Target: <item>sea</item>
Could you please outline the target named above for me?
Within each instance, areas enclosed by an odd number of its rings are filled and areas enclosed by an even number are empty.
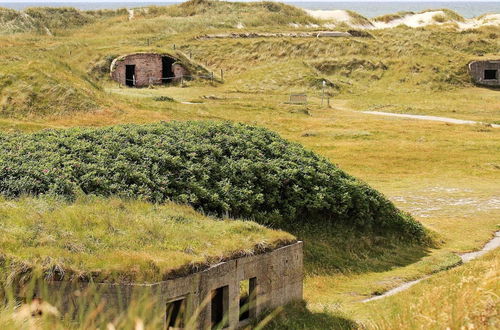
[[[466,18],[470,18],[489,13],[500,14],[500,1],[392,1],[323,1],[319,2],[291,1],[282,1],[292,5],[306,9],[319,10],[325,10],[346,9],[354,11],[364,16],[369,18],[401,11],[407,11],[418,12],[427,9],[436,9],[447,8],[452,10]],[[127,8],[133,8],[154,5],[158,6],[169,5],[182,2],[180,1],[144,1],[84,2],[69,1],[63,2],[40,1],[38,2],[8,2],[0,1],[0,7],[2,7],[20,10],[30,7],[72,7],[84,10],[113,9],[126,7]]]

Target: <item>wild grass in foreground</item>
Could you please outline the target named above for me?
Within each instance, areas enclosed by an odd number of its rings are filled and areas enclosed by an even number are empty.
[[[0,296],[4,304],[0,309],[0,329],[7,329],[76,329],[129,329],[133,330],[150,329],[159,329],[163,327],[166,315],[164,309],[159,310],[155,295],[145,292],[140,295],[135,295],[129,303],[128,308],[124,310],[119,308],[106,298],[96,286],[89,286],[82,290],[67,288],[63,287],[63,290],[55,291],[47,286],[44,279],[34,276],[22,289],[5,286],[0,292]],[[186,320],[188,324],[192,324],[193,320]]]
[[[186,309],[176,312],[166,306],[162,303],[158,303],[158,290],[143,287],[139,290],[128,290],[117,285],[115,294],[111,286],[105,289],[98,284],[93,283],[61,282],[47,282],[43,275],[38,273],[21,286],[0,286],[0,329],[28,329],[32,330],[45,329],[132,329],[136,330],[165,328],[165,324],[170,324],[169,329],[198,329],[198,317],[209,304],[213,298],[209,295],[203,298],[196,310],[185,313]],[[262,319],[253,319],[244,329],[261,329],[270,322],[281,312],[282,307],[273,310],[269,310]],[[220,324],[214,325],[212,329],[221,330],[229,315],[225,314]],[[240,313],[244,313],[249,309],[249,304],[240,306]],[[128,291],[124,297],[124,291]]]
[[[367,304],[371,311],[369,320],[356,320],[356,312],[345,314],[340,310],[332,308],[317,312],[313,312],[308,309],[305,302],[296,302],[262,316],[260,320],[251,326],[256,329],[416,329],[441,329],[446,326],[452,329],[497,329],[500,325],[498,306],[500,255],[496,250],[487,255],[470,263],[436,275],[397,295]],[[23,301],[13,299],[12,294],[2,297],[6,303],[0,310],[0,328],[5,329],[29,328],[42,329],[86,329],[90,328],[129,329],[153,328],[161,326],[164,315],[151,309],[151,297],[138,297],[126,312],[121,314],[106,311],[106,300],[101,298],[97,291],[74,292],[81,308],[77,311],[71,308],[63,313],[54,309],[50,303],[27,299]],[[38,289],[43,291],[43,282],[34,282],[32,286],[39,285]],[[29,290],[24,293],[29,294]]]
[[[378,329],[496,329],[500,328],[500,306],[499,302],[500,288],[500,253],[498,249],[483,257],[460,267],[438,274],[399,294],[372,303],[368,327]],[[384,313],[378,313],[379,310],[384,310]]]
[[[451,270],[437,274],[407,290],[384,299],[360,305],[348,314],[344,314],[339,306],[332,302],[333,306],[323,311],[314,312],[307,309],[304,304],[290,304],[272,320],[266,329],[437,329],[498,329],[500,325],[499,306],[500,283],[498,279],[500,275],[500,252],[496,250],[479,259]],[[360,310],[368,311],[368,317],[359,319]]]

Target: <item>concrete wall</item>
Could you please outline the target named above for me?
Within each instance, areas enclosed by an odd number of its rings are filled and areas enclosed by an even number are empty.
[[[483,85],[496,87],[500,87],[500,60],[491,60],[487,61],[474,61],[469,64],[469,72],[471,76],[475,83]],[[496,70],[496,79],[491,79],[485,80],[485,70]]]
[[[164,281],[159,283],[140,285],[135,284],[127,285],[97,284],[92,285],[107,302],[105,306],[110,309],[123,310],[128,306],[134,297],[152,297],[154,302],[150,309],[157,313],[165,314],[167,302],[181,298],[185,299],[187,310],[186,321],[194,320],[190,328],[206,329],[211,327],[211,307],[210,298],[213,290],[228,285],[227,295],[228,307],[228,329],[234,329],[245,325],[253,318],[263,312],[284,305],[289,302],[303,299],[303,259],[302,242],[298,242],[264,254],[240,258],[218,264],[206,270],[184,277]],[[91,285],[87,283],[78,283],[69,285],[64,282],[50,282],[48,293],[66,297],[57,304],[60,309],[65,310],[70,306],[78,306],[77,299],[74,295],[75,289],[79,292],[85,292]],[[240,281],[255,277],[255,300],[251,306],[250,319],[240,322],[239,297]],[[50,302],[50,297],[42,297]]]

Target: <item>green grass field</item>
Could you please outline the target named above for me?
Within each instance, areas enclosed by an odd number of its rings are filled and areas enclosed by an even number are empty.
[[[43,24],[51,27],[51,36],[32,28],[14,34],[0,24],[0,128],[4,133],[38,131],[45,128],[62,128],[180,120],[229,120],[264,127],[325,157],[345,171],[380,191],[401,209],[409,212],[432,232],[435,245],[416,247],[341,227],[323,228],[289,228],[289,232],[305,242],[305,303],[287,307],[266,325],[273,329],[329,329],[366,327],[372,329],[454,329],[459,328],[494,329],[498,327],[498,250],[472,263],[441,273],[403,293],[365,305],[359,301],[411,280],[449,268],[461,260],[456,254],[481,248],[499,228],[500,129],[484,125],[460,125],[368,115],[359,112],[365,110],[432,115],[500,124],[500,91],[474,86],[467,73],[467,63],[473,59],[500,58],[500,30],[496,26],[463,31],[434,26],[413,29],[404,27],[369,31],[373,38],[266,38],[199,40],[194,37],[207,33],[296,31],[289,23],[302,23],[301,32],[320,29],[307,23],[322,24],[300,10],[267,3],[241,4],[193,1],[185,5],[139,11],[131,21],[126,12],[103,13],[74,18],[68,27],[53,26],[48,15]],[[124,88],[109,80],[106,71],[109,57],[140,51],[173,52],[174,43],[177,51],[192,55],[192,60],[218,75],[224,69],[224,83],[192,81],[186,87]],[[290,92],[307,92],[309,101],[307,105],[287,104]],[[330,107],[321,104],[321,82],[327,80]],[[11,308],[0,312],[0,324],[10,324]],[[140,308],[118,322],[132,322],[142,314]],[[144,210],[154,207],[144,202],[129,202]],[[46,203],[29,199],[9,203]],[[174,102],[157,101],[160,96],[172,97]],[[78,204],[64,207],[87,208]]]

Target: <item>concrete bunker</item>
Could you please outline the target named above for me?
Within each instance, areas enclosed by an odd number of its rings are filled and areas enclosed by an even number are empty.
[[[110,70],[112,79],[124,85],[131,87],[144,87],[152,85],[166,85],[181,81],[183,79],[191,77],[189,71],[179,58],[168,54],[148,53],[135,53],[121,56],[115,59],[111,64]]]
[[[286,304],[303,298],[303,243],[298,241],[265,253],[242,257],[216,264],[207,269],[185,276],[165,280],[161,282],[135,284],[75,282],[70,284],[66,281],[50,281],[47,288],[36,295],[51,302],[51,293],[61,298],[61,291],[63,299],[58,299],[57,309],[64,310],[79,303],[73,292],[83,292],[94,287],[100,296],[105,299],[107,309],[124,312],[138,296],[155,297],[151,300],[150,309],[159,315],[163,315],[164,329],[236,329],[247,326],[260,314]]]
[[[494,87],[500,87],[500,59],[498,60],[492,60],[474,61],[468,64],[469,73],[476,84]]]

